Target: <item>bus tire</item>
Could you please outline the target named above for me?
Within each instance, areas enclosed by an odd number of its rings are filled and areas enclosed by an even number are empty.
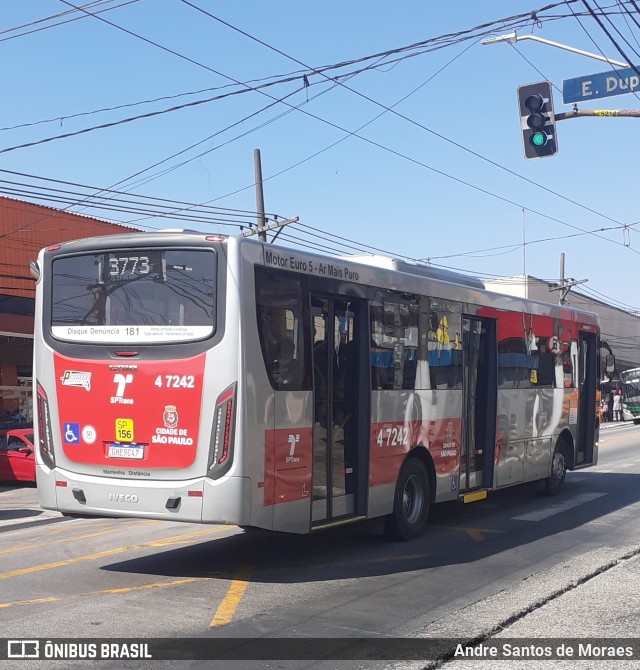
[[[567,470],[567,446],[565,440],[561,438],[556,443],[552,456],[550,476],[545,479],[544,493],[549,496],[555,495],[560,491],[564,484]]]
[[[417,458],[409,458],[401,468],[395,487],[393,510],[391,514],[386,517],[384,534],[389,540],[409,541],[425,533],[430,505],[430,490],[428,474],[423,462]]]

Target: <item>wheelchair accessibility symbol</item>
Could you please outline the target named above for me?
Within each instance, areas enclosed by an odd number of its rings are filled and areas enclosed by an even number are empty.
[[[80,431],[79,423],[64,423],[63,439],[64,443],[69,444],[75,444],[79,443],[79,439]]]

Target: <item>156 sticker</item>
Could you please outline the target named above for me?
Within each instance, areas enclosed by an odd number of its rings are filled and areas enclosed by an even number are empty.
[[[134,437],[134,430],[133,419],[118,418],[115,422],[115,426],[116,440],[120,442],[132,442]]]

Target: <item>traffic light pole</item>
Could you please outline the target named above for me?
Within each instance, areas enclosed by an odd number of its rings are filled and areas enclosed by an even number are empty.
[[[636,118],[640,117],[640,110],[586,110],[578,109],[577,105],[572,111],[559,113],[555,115],[555,120],[558,121],[581,117],[623,117]]]

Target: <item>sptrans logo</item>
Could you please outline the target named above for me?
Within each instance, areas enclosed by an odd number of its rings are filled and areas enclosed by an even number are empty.
[[[124,397],[126,386],[132,382],[133,382],[133,375],[130,373],[125,375],[120,373],[115,373],[113,381],[117,386],[115,396],[111,396],[110,400],[111,404],[133,404],[134,400],[131,398],[126,398]]]

